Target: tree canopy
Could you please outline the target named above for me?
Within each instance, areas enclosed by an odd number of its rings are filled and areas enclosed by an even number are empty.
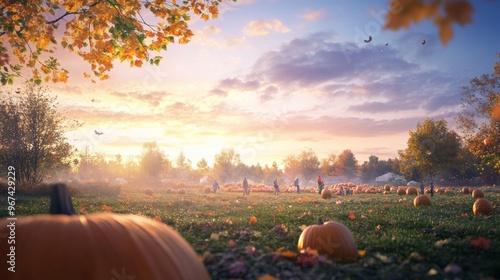
[[[192,14],[206,20],[217,18],[219,11],[219,5],[225,0],[184,0],[180,4],[176,0],[158,1],[92,0],[12,0],[0,2],[0,83],[11,84],[16,76],[20,76],[23,66],[31,69],[33,79],[39,84],[43,81],[64,82],[68,81],[69,73],[53,54],[59,46],[79,56],[90,65],[90,73],[84,71],[83,75],[90,78],[107,79],[115,61],[128,62],[131,67],[141,67],[144,62],[156,65],[160,64],[161,56],[153,54],[167,49],[168,45],[176,42],[182,44],[187,43],[193,35],[188,23]],[[453,24],[465,25],[472,22],[473,5],[468,0],[454,1],[424,0],[391,0],[384,28],[394,30],[408,27],[423,20],[432,20],[439,29],[439,35],[443,44],[447,44],[453,36]]]
[[[96,77],[102,80],[109,78],[108,73],[112,68],[115,60],[126,61],[133,67],[140,67],[145,62],[158,65],[162,56],[156,56],[151,53],[166,50],[168,45],[175,42],[182,44],[188,43],[193,34],[188,25],[191,13],[205,20],[216,18],[220,12],[218,7],[222,0],[184,0],[178,4],[176,0],[164,1],[89,0],[12,0],[1,2],[0,7],[0,46],[0,76],[2,84],[12,83],[15,76],[19,76],[23,66],[31,68],[34,80],[39,83],[43,81],[66,82],[68,78],[68,72],[52,54],[59,46],[81,57],[91,68],[91,73],[83,73],[87,77]]]
[[[405,173],[412,169],[416,169],[420,175],[429,177],[430,180],[434,180],[436,176],[444,174],[448,171],[450,166],[454,166],[457,162],[459,158],[461,145],[460,138],[456,132],[448,130],[447,123],[445,120],[435,120],[428,118],[422,123],[418,123],[415,131],[410,131],[406,149],[400,154],[402,162],[402,168]]]
[[[491,74],[484,74],[479,77],[472,78],[468,86],[463,87],[461,92],[462,100],[461,104],[462,109],[457,119],[460,129],[463,133],[469,149],[474,155],[480,159],[480,169],[484,173],[491,173],[486,177],[490,177],[493,181],[500,176],[500,151],[498,148],[500,141],[500,61],[497,61]]]

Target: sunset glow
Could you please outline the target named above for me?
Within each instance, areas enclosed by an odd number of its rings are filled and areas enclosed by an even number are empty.
[[[384,159],[397,157],[397,151],[405,148],[409,131],[426,118],[445,119],[454,129],[456,113],[460,111],[460,90],[471,78],[490,72],[498,56],[500,41],[498,34],[500,2],[496,1],[475,1],[474,23],[464,27],[454,26],[454,37],[447,46],[442,46],[434,24],[426,22],[398,32],[382,30],[383,16],[387,10],[387,1],[350,1],[246,0],[223,4],[219,18],[209,21],[195,20],[191,23],[195,36],[188,45],[172,45],[160,55],[164,57],[159,67],[144,64],[142,68],[130,68],[129,64],[117,62],[109,80],[92,83],[81,74],[90,68],[76,56],[61,51],[57,55],[62,65],[71,72],[68,83],[48,84],[50,91],[57,96],[66,117],[81,122],[82,126],[66,134],[70,142],[81,150],[86,149],[112,158],[119,153],[125,159],[140,154],[144,142],[156,141],[170,159],[175,159],[181,151],[194,165],[203,158],[210,164],[221,149],[231,147],[241,155],[241,161],[247,165],[281,163],[286,156],[311,148],[321,159],[349,148],[361,164],[372,154]],[[369,43],[363,42],[369,35],[374,39]],[[22,84],[19,78],[14,86]]]

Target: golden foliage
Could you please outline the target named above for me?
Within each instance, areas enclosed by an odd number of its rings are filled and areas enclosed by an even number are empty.
[[[78,55],[91,66],[91,74],[84,73],[85,77],[96,77],[102,80],[108,78],[107,74],[113,67],[114,60],[129,61],[132,67],[141,67],[144,61],[157,65],[162,57],[149,55],[151,51],[166,50],[168,45],[176,41],[181,44],[188,43],[193,34],[188,25],[191,13],[205,20],[217,18],[219,11],[218,6],[224,0],[184,0],[181,5],[174,1],[133,1],[119,0],[115,1],[63,0],[29,0],[25,1],[4,1],[0,6],[2,13],[0,17],[0,44],[0,60],[2,84],[12,83],[14,77],[20,75],[21,66],[31,67],[34,80],[40,83],[41,81],[66,82],[68,77],[68,71],[62,68],[58,61],[49,55],[59,46]],[[63,36],[55,35],[58,28],[64,31]]]
[[[425,19],[432,20],[439,30],[439,34],[442,44],[445,45],[452,39],[453,35],[452,25],[456,23],[462,26],[472,22],[472,14],[474,9],[471,3],[467,0],[458,0],[454,1],[448,0],[443,1],[439,0],[391,0],[390,7],[386,17],[386,23],[384,28],[388,29],[397,30],[401,28],[409,28],[412,23],[417,23]]]

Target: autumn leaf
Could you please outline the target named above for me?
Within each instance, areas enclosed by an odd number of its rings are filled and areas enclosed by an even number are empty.
[[[352,212],[348,214],[348,218],[351,220],[355,220],[356,217],[354,213],[353,214]]]
[[[249,222],[248,221],[249,225],[251,225],[256,224],[254,223],[258,220],[257,219],[255,216],[251,216],[253,217],[250,217]]]
[[[471,244],[474,249],[479,249],[488,250],[490,247],[490,240],[487,239],[483,237],[479,237],[476,239],[471,240]]]
[[[160,216],[157,215],[152,219],[159,222],[162,222],[162,220]]]

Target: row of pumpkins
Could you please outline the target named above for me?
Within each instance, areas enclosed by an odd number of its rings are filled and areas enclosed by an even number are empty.
[[[73,279],[77,280],[90,279],[194,279],[204,280],[211,279],[204,266],[193,249],[181,235],[167,225],[142,216],[124,214],[100,213],[85,215],[76,215],[72,205],[68,190],[64,184],[57,184],[52,187],[50,214],[25,217],[21,217],[14,221],[5,219],[0,221],[0,235],[9,237],[16,242],[0,242],[0,252],[10,252],[0,254],[0,262],[9,265],[15,272],[4,269],[0,270],[0,279]],[[349,263],[357,260],[358,252],[352,232],[343,224],[332,221],[324,222],[320,218],[317,225],[308,226],[300,235],[297,247],[299,251],[311,248],[342,263]],[[492,205],[483,198],[479,198],[473,206],[474,214],[479,214],[484,205]],[[421,195],[415,198],[415,206],[420,203],[430,203],[429,196]]]

